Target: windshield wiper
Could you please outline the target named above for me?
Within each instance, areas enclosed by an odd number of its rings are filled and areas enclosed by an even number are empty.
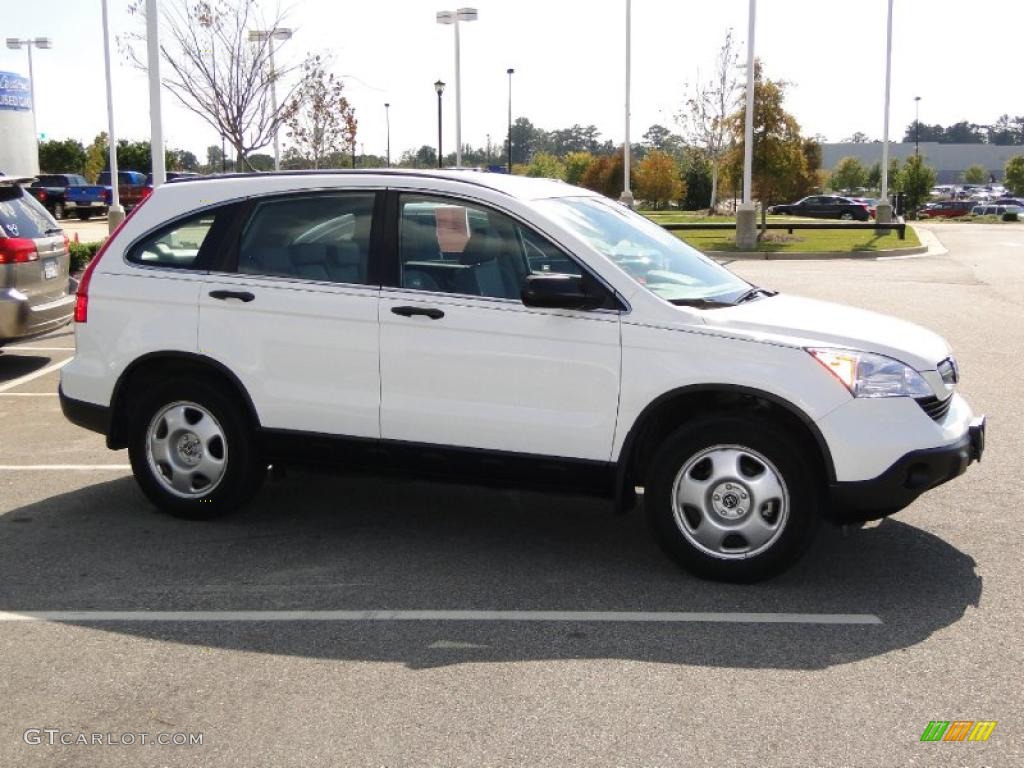
[[[734,300],[732,304],[739,304],[756,298],[762,295],[770,297],[771,296],[777,295],[778,292],[758,287],[753,287],[746,291]]]
[[[61,233],[63,230],[59,227],[54,228],[50,228],[45,230],[43,234],[45,235],[56,234]]]
[[[706,309],[727,307],[732,305],[731,303],[703,298],[677,298],[669,300],[671,304],[678,306],[689,306]]]

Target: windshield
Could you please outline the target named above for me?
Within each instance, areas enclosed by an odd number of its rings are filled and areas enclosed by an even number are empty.
[[[623,270],[637,283],[666,300],[679,303],[700,300],[728,303],[749,290],[750,285],[648,219],[612,201],[593,197],[553,198],[536,201],[536,205],[546,214],[589,243]]]

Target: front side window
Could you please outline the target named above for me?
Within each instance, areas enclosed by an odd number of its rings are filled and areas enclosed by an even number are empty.
[[[681,302],[699,300],[729,302],[748,291],[751,286],[650,220],[612,201],[596,197],[539,199],[535,204],[539,210],[589,244],[628,274],[635,282],[666,300]]]
[[[257,205],[243,233],[239,252],[238,271],[242,273],[288,277],[318,281],[360,284],[367,284],[375,192],[300,196],[263,202]]]
[[[560,274],[582,275],[579,266],[557,247],[505,214],[464,201],[417,195],[403,195],[400,199],[399,246],[401,288],[519,300],[527,276],[531,274]]]
[[[195,269],[200,251],[214,224],[218,215],[216,210],[204,212],[182,220],[148,237],[133,247],[128,255],[128,261],[142,265],[181,269]]]

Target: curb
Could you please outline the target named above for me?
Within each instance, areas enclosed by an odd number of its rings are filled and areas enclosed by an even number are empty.
[[[791,260],[796,261],[807,260],[854,259],[897,259],[924,255],[933,256],[945,255],[949,251],[930,229],[914,227],[908,224],[917,235],[922,245],[908,248],[870,251],[832,252],[788,252],[705,251],[705,255],[718,260],[736,261],[741,260],[774,260],[778,261]]]

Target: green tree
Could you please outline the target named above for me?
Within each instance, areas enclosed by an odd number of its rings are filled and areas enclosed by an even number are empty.
[[[40,142],[39,147],[39,166],[42,173],[83,173],[87,156],[82,143],[74,139],[68,139],[63,141],[51,140]]]
[[[804,195],[817,184],[817,168],[812,168],[811,163],[820,162],[820,145],[812,139],[806,140],[801,137],[799,122],[785,110],[783,105],[787,84],[783,81],[774,81],[764,77],[760,62],[755,62],[753,158],[752,169],[753,195],[762,205],[762,224],[764,224],[766,207],[773,203],[788,201]],[[723,163],[731,180],[742,179],[743,166],[745,109],[741,108],[731,116],[730,123],[733,139],[733,144]]]
[[[830,177],[829,184],[833,190],[847,192],[865,186],[867,181],[867,173],[860,161],[856,157],[848,156],[839,160]]]
[[[1004,185],[1015,195],[1024,195],[1024,155],[1016,155],[1007,162],[1004,169]]]
[[[867,171],[865,178],[865,186],[872,190],[879,190],[881,183],[881,164],[877,160]]]
[[[104,131],[97,135],[89,146],[85,149],[86,157],[84,164],[83,174],[89,183],[95,183],[97,176],[108,165],[108,137]]]
[[[570,152],[564,159],[564,179],[568,184],[579,185],[583,177],[594,158],[592,154],[588,152]]]
[[[563,179],[565,172],[565,168],[562,162],[558,158],[551,154],[543,152],[535,154],[526,171],[527,176],[544,178]]]
[[[896,188],[904,194],[906,210],[914,212],[929,198],[931,188],[936,184],[936,173],[934,169],[926,165],[922,155],[910,155],[896,177]]]
[[[544,135],[544,131],[536,128],[528,118],[520,117],[515,120],[512,126],[511,136],[512,146],[512,156],[513,164],[527,163],[534,153],[540,149],[537,145]]]
[[[711,195],[712,183],[712,172],[711,163],[704,151],[694,148],[689,148],[684,151],[681,176],[684,185],[683,196],[679,203],[684,210],[698,210],[706,208]]]
[[[636,193],[639,198],[648,202],[657,210],[670,200],[683,198],[684,190],[678,165],[671,155],[658,150],[651,150],[637,166],[636,175]]]
[[[988,170],[982,165],[978,164],[974,164],[965,169],[962,176],[964,182],[970,184],[981,184],[988,181],[990,174]]]
[[[621,149],[612,154],[596,156],[583,175],[580,185],[614,199],[618,198],[623,189],[624,171],[623,155]]]

